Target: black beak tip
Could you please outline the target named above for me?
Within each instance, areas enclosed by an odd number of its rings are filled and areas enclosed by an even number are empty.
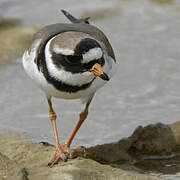
[[[103,73],[99,76],[102,80],[109,81],[109,78],[107,74],[105,73]]]

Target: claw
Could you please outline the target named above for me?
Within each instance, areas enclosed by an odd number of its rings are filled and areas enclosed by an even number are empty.
[[[48,165],[50,168],[54,166],[53,165],[57,164],[60,160],[64,160],[62,161],[67,162],[67,159],[65,155],[62,151],[62,150],[58,148],[55,152],[53,157],[49,163],[48,164]]]

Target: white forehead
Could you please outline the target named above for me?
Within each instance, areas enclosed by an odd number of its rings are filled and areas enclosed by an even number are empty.
[[[93,60],[96,60],[101,58],[103,54],[102,49],[98,47],[96,47],[89,50],[89,51],[84,54],[83,55],[83,63],[87,63]]]
[[[89,38],[94,39],[89,35],[87,34],[82,32],[68,31],[69,32],[64,32],[59,34],[52,38],[51,44],[50,45],[50,49],[56,53],[58,54],[69,55],[73,55],[74,53],[75,48],[79,42],[86,38]]]
[[[54,45],[53,50],[56,54],[69,55],[74,55],[74,50],[66,48],[61,48],[56,45]]]

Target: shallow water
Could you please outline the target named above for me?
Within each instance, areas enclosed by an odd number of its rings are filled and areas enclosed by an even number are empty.
[[[0,5],[0,15],[7,17],[14,17],[22,19],[23,23],[28,26],[40,24],[48,24],[58,22],[68,22],[59,11],[62,8],[70,11],[74,15],[79,16],[86,12],[108,11],[109,16],[103,15],[98,19],[92,23],[101,28],[109,38],[115,51],[116,57],[118,64],[117,72],[112,81],[108,83],[105,87],[98,91],[91,105],[90,114],[75,138],[73,145],[83,145],[88,146],[100,143],[106,143],[118,140],[123,137],[129,136],[137,126],[160,122],[165,123],[172,123],[180,120],[180,53],[179,49],[180,45],[180,2],[177,0],[172,4],[162,5],[141,0],[128,1],[118,0],[111,1],[102,0],[97,2],[95,7],[94,1],[63,1],[53,0],[50,4],[41,0],[34,1],[12,0],[1,0]],[[54,142],[52,127],[48,118],[48,106],[44,95],[32,82],[24,72],[19,58],[14,64],[5,69],[0,68],[0,100],[1,114],[0,127],[25,132],[35,141],[49,141]],[[78,114],[81,109],[78,102],[54,99],[54,108],[58,116],[57,122],[59,131],[60,140],[64,142],[70,134],[78,119]],[[180,175],[174,178],[171,174],[169,178],[179,179]]]

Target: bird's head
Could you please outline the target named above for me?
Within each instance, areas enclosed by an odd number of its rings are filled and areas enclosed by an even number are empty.
[[[109,79],[108,75],[104,72],[103,67],[105,63],[105,59],[104,59],[102,47],[100,45],[95,39],[87,38],[83,39],[76,45],[75,51],[74,55],[77,56],[75,55],[82,57],[79,59],[81,59],[80,61],[85,70],[90,72],[94,74],[95,77],[99,77],[104,80],[108,81]]]
[[[100,44],[97,40],[93,38],[88,36],[87,34],[76,32],[65,32],[56,37],[52,42],[52,46],[51,46],[53,53],[52,52],[53,57],[52,58],[54,62],[53,63],[58,66],[63,68],[67,71],[72,73],[72,74],[88,72],[91,76],[99,77],[104,80],[108,81],[109,79],[108,75],[104,72],[103,68],[105,64],[104,53],[102,48]]]

